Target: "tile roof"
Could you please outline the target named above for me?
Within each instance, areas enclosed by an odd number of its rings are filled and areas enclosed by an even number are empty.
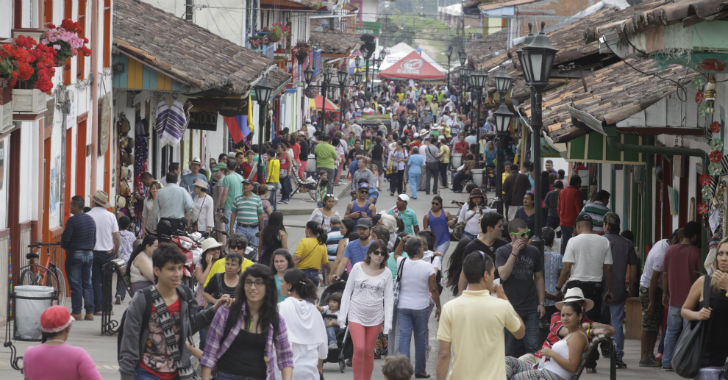
[[[678,80],[684,86],[700,74],[681,65],[672,65],[663,70],[659,70],[656,62],[649,58],[629,58],[586,75],[583,79],[572,79],[558,87],[548,90],[544,94],[542,105],[542,114],[544,129],[555,142],[565,142],[586,133],[586,129],[578,127],[573,121],[570,107],[583,113],[605,125],[613,125],[641,111],[678,90],[676,82],[643,74],[633,69],[629,64],[644,72],[651,73],[659,71],[660,77]],[[530,117],[530,103],[521,106],[522,115]]]
[[[533,3],[540,0],[495,0],[493,1],[481,1],[478,7],[481,11],[486,11],[521,5]]]
[[[466,43],[466,51],[470,62],[483,62],[490,58],[494,57],[496,52],[504,53],[507,48],[508,35],[507,30],[500,30],[482,38],[471,40]],[[452,58],[457,60],[457,51],[455,51]]]
[[[349,54],[360,42],[360,36],[356,34],[339,32],[341,31],[332,31],[318,32],[310,32],[310,38],[309,40],[312,45],[322,49],[324,54]]]
[[[728,1],[724,0],[661,0],[650,2],[650,7],[635,10],[632,15],[620,18],[611,22],[591,25],[587,31],[587,38],[594,41],[600,36],[611,31],[616,32],[623,36],[634,34],[651,27],[662,26],[682,22],[689,22],[693,23],[699,20],[705,20],[728,19]]]
[[[121,52],[174,78],[203,91],[215,90],[226,95],[244,95],[255,80],[273,64],[272,60],[252,50],[242,47],[203,28],[148,4],[135,0],[114,0],[114,44]],[[267,76],[275,89],[290,81],[290,75],[274,67]]]

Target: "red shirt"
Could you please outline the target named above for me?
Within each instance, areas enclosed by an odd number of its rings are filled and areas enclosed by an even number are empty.
[[[456,142],[453,149],[453,153],[459,153],[464,155],[468,153],[469,151],[469,144],[465,141],[461,141],[463,142],[457,141],[459,142]]]
[[[676,244],[671,246],[666,250],[664,258],[664,272],[667,276],[669,297],[669,306],[682,307],[692,285],[701,274],[701,256],[698,247],[690,244]]]
[[[560,312],[556,312],[551,317],[549,333],[547,337],[542,346],[542,348],[550,348],[560,340],[563,339],[559,336],[559,332],[563,326],[561,318]],[[582,319],[582,323],[592,323],[593,321],[589,319],[585,312]],[[533,355],[541,358],[541,352],[540,350]]]
[[[569,186],[560,192],[557,209],[560,220],[560,225],[573,228],[575,225],[575,221],[583,206],[581,191],[577,187]]]
[[[294,155],[293,159],[300,163],[300,159],[299,158],[301,150],[300,145],[297,143],[296,143],[292,145],[291,146],[292,151],[293,149]]]

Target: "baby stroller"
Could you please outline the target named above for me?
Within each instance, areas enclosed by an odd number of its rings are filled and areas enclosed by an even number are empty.
[[[326,363],[338,363],[340,372],[343,373],[346,367],[346,360],[352,358],[353,354],[353,344],[348,333],[348,325],[347,328],[341,329],[337,335],[337,348],[335,349],[329,348],[327,358],[323,361]],[[320,297],[319,302],[320,307],[328,304],[328,299],[331,294],[335,292],[343,292],[345,287],[345,281],[337,281],[325,288]]]

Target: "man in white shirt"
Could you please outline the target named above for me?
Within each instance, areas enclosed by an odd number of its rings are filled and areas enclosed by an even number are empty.
[[[94,246],[94,255],[92,271],[92,279],[94,294],[94,315],[101,315],[103,302],[102,287],[103,275],[102,266],[118,256],[120,241],[118,223],[114,214],[106,209],[111,207],[108,202],[108,196],[106,192],[99,190],[94,193],[91,200],[91,209],[87,214],[93,218],[96,226],[96,242]],[[109,312],[112,310],[105,310]]]
[[[583,291],[586,298],[592,299],[595,303],[595,307],[586,314],[595,322],[608,323],[601,316],[601,309],[603,289],[602,280],[606,277],[607,289],[606,301],[610,302],[613,298],[612,267],[613,260],[609,240],[593,231],[592,217],[587,214],[581,214],[576,219],[576,237],[572,237],[567,244],[562,262],[564,265],[556,288],[559,293],[565,283],[567,288],[578,287]]]
[[[214,227],[214,202],[211,196],[207,194],[207,182],[198,178],[194,182],[194,206],[189,221],[193,229],[202,233],[211,233]]]
[[[315,126],[312,124],[310,119],[306,119],[306,132],[309,139],[312,139],[316,130]]]

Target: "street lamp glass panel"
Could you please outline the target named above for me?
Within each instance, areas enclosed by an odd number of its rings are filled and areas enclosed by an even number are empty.
[[[348,74],[344,69],[340,69],[339,71],[338,69],[337,75],[338,83],[342,86],[346,84],[347,78],[347,74]]]
[[[484,72],[480,70],[476,70],[470,75],[471,77],[471,85],[478,89],[483,89],[486,87],[487,77],[487,73]]]
[[[527,62],[527,58],[526,60],[524,56],[523,50],[519,49],[517,52],[518,57],[521,64],[521,68],[523,72],[526,82],[529,86],[533,81],[532,80],[531,72],[532,72],[528,65],[531,62]]]
[[[458,54],[459,55],[458,58],[461,65],[465,65],[467,58],[467,54],[464,50],[460,50]]]
[[[549,81],[555,55],[558,50],[554,48],[549,39],[542,31],[534,39],[530,45],[523,48],[523,56],[522,60],[530,71],[530,76],[532,79],[532,83],[544,85]]]
[[[305,81],[309,86],[313,78],[313,70],[309,67],[304,71],[304,75]]]
[[[496,87],[497,91],[501,94],[506,94],[509,90],[511,86],[512,81],[512,77],[508,73],[502,66],[501,69],[495,77]]]
[[[354,78],[356,85],[360,85],[362,82],[362,73],[359,71],[358,71],[354,74]]]
[[[513,117],[513,115],[507,106],[503,102],[501,104],[495,113],[494,112],[496,127],[496,131],[499,133],[506,133]]]
[[[450,45],[447,50],[446,53],[447,58],[448,56],[448,60],[450,60],[451,57],[453,52],[453,47],[454,46]]]
[[[380,52],[379,59],[381,64],[382,60],[383,62],[386,56],[386,54],[383,48]]]
[[[273,88],[268,80],[267,76],[263,76],[262,78],[254,87],[255,92],[258,103],[263,104],[267,104],[268,102]]]
[[[326,69],[325,71],[324,69],[324,82],[328,83],[332,82],[331,81],[332,72],[330,70]]]

